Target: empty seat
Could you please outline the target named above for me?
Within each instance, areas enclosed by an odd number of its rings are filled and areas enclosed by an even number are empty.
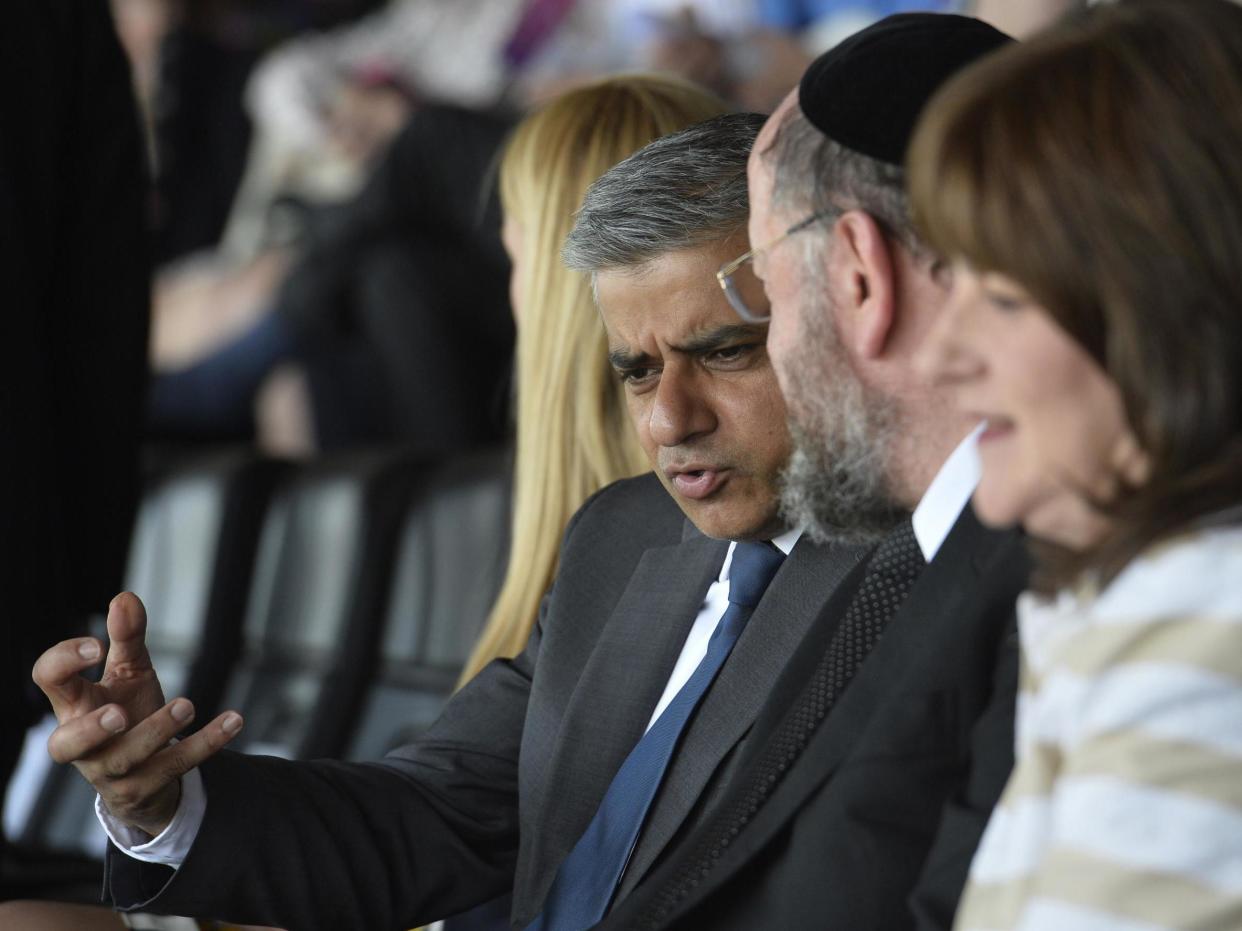
[[[274,486],[289,469],[289,465],[240,452],[217,455],[186,465],[153,486],[145,496],[137,518],[127,572],[127,587],[143,599],[148,615],[147,645],[167,696],[184,695],[194,701],[199,719],[205,721],[218,710],[223,690],[240,649],[242,621],[248,598],[260,530]]]
[[[435,469],[414,495],[402,526],[380,651],[380,665],[347,751],[350,759],[374,759],[418,735],[438,716],[483,625],[502,581],[508,553],[511,500],[511,452],[499,450],[455,458]]]
[[[343,748],[347,722],[355,715],[362,687],[373,671],[379,629],[387,600],[395,539],[408,497],[423,471],[420,466],[386,451],[335,457],[309,466],[284,487],[273,502],[263,530],[243,633],[243,650],[223,705],[241,711],[247,723],[237,745],[242,750],[292,757],[339,756]]]

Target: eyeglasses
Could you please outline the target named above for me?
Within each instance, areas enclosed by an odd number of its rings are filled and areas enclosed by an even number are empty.
[[[753,323],[761,323],[770,320],[770,313],[756,312],[747,305],[735,278],[738,271],[762,252],[770,250],[792,235],[808,228],[819,221],[835,215],[838,211],[833,208],[816,212],[791,226],[771,241],[759,247],[754,248],[721,267],[715,275],[730,305],[742,320]]]

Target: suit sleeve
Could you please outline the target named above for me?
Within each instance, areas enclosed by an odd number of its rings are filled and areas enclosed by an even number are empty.
[[[918,931],[950,931],[956,910],[975,851],[993,810],[1009,778],[1013,763],[1015,705],[1018,683],[1019,653],[1015,620],[1010,616],[1005,635],[999,639],[991,699],[972,730],[969,770],[961,791],[947,802],[922,873],[909,898]]]
[[[531,678],[539,648],[540,632],[537,628],[526,651],[513,661],[493,663],[452,699],[436,724],[415,743],[395,751],[381,763],[300,762],[223,752],[202,767],[208,802],[202,828],[183,866],[176,871],[130,859],[112,847],[108,853],[104,890],[116,907],[301,929],[409,927],[467,909],[510,888],[518,841],[517,761]]]
[[[149,911],[313,931],[347,928],[409,928],[466,910],[512,888],[519,838],[518,763],[530,692],[556,586],[545,597],[528,646],[516,659],[492,662],[450,700],[438,721],[415,742],[393,752],[381,763],[306,762],[222,752],[201,767],[207,798],[206,815],[191,850],[179,870],[136,861],[110,846],[105,871],[105,897],[123,911]],[[600,494],[595,495],[571,519],[562,549],[562,565],[569,563],[575,528]]]

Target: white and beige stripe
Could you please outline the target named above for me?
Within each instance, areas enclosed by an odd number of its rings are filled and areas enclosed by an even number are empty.
[[[1025,596],[1019,608],[1024,660],[1017,723],[1017,765],[976,855],[955,927],[962,931],[1139,931],[1242,928],[1242,527],[1204,530],[1137,561],[1099,596],[1064,594],[1051,604]]]

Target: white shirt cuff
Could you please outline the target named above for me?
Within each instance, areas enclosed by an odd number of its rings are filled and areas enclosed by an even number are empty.
[[[147,834],[121,822],[111,814],[98,796],[95,802],[96,815],[106,833],[119,850],[131,857],[145,862],[161,864],[177,868],[184,862],[201,826],[206,807],[206,796],[200,771],[194,768],[181,777],[181,794],[177,810],[171,822],[158,836],[149,839]]]

